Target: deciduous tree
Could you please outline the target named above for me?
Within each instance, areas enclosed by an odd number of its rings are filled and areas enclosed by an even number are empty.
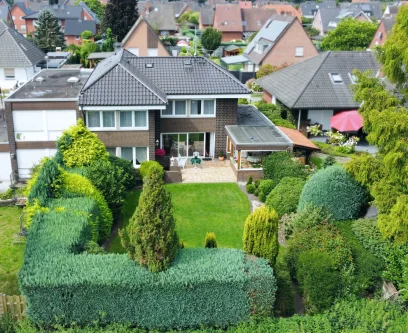
[[[139,16],[138,10],[137,6],[138,0],[110,0],[106,6],[105,10],[105,14],[102,25],[103,25],[104,29],[111,28],[113,35],[120,43],[135,23]]]
[[[221,44],[222,35],[221,32],[216,29],[210,27],[210,28],[205,29],[201,36],[201,41],[202,45],[206,50],[211,51],[215,51]]]

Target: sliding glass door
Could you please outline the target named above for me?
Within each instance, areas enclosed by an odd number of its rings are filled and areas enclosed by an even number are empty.
[[[166,156],[175,157],[181,156],[184,157],[193,157],[195,152],[202,156],[208,156],[209,152],[206,153],[206,137],[205,133],[173,133],[171,134],[162,134],[161,146],[166,151]]]

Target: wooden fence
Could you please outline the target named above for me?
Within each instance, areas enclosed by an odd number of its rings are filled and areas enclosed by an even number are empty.
[[[1,318],[4,314],[9,313],[14,319],[18,319],[19,320],[23,319],[25,315],[26,303],[25,297],[21,295],[17,296],[10,296],[3,294],[1,295],[0,296],[1,300],[0,301],[0,316]]]

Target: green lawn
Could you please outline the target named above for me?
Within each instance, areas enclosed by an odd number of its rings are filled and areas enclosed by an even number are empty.
[[[177,230],[179,237],[183,242],[185,247],[203,247],[206,232],[215,232],[217,239],[218,247],[242,248],[242,238],[244,223],[246,218],[250,212],[250,203],[246,196],[235,183],[225,183],[223,184],[172,184],[166,185],[166,189],[172,194],[172,199]],[[136,191],[131,193],[126,200],[122,227],[126,226],[136,207],[140,192]],[[120,243],[120,237],[116,236],[111,245],[110,252],[119,253],[125,252]]]
[[[14,206],[8,207],[0,207],[0,293],[4,293],[10,295],[19,295],[17,275],[22,265],[24,253],[25,244],[19,243],[12,245],[15,236],[19,231],[19,216],[22,212],[22,210]]]
[[[323,159],[320,158],[315,156],[311,156],[310,158],[310,162],[315,165],[319,169],[321,169],[323,165]]]
[[[327,154],[332,156],[347,157],[352,157],[353,155],[357,155],[360,153],[358,152],[357,152],[349,154],[338,152],[336,149],[336,147],[330,144],[312,140],[311,141],[315,144],[321,149],[321,153]]]

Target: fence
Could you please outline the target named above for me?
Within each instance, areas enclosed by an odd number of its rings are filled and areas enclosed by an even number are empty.
[[[25,315],[26,303],[25,297],[21,295],[17,296],[8,296],[4,294],[0,295],[1,300],[0,303],[0,317],[7,313],[11,315],[13,319],[17,319],[19,320],[23,319]]]
[[[244,84],[250,79],[252,78],[256,78],[256,72],[252,72],[234,71],[229,71],[229,73],[231,73],[233,75]]]

